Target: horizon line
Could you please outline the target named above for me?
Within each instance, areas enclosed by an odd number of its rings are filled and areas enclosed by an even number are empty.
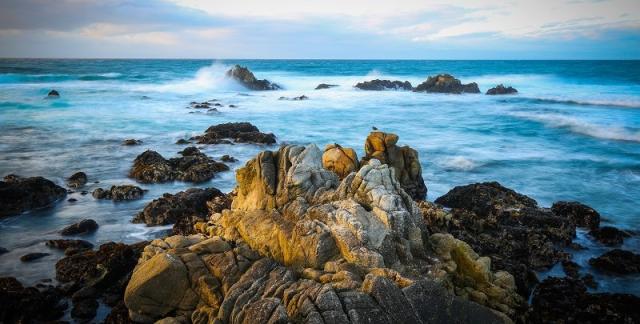
[[[18,60],[22,59],[33,60],[204,60],[211,60],[215,61],[228,60],[243,60],[266,61],[296,61],[294,60],[303,61],[391,61],[640,61],[640,58],[589,58],[561,59],[547,58],[543,59],[527,58],[495,59],[463,59],[419,58],[190,58],[186,57],[180,58],[176,58],[166,57],[162,58],[146,57],[0,57],[0,60]]]

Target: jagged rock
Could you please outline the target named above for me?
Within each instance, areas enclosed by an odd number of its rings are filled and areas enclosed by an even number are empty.
[[[629,274],[640,273],[640,255],[627,250],[615,249],[605,253],[597,258],[591,258],[588,263],[593,267],[601,271],[617,274]]]
[[[435,202],[447,207],[465,209],[473,212],[482,217],[498,216],[506,208],[516,208],[521,209],[526,207],[537,208],[537,202],[528,196],[523,195],[503,186],[497,182],[485,182],[455,187],[446,194],[436,199]]]
[[[340,179],[342,179],[352,172],[356,171],[359,167],[359,164],[356,152],[351,148],[344,148],[337,144],[330,144],[325,147],[322,157],[322,163],[323,167],[336,173]]]
[[[197,183],[207,181],[214,177],[216,173],[229,170],[227,166],[210,158],[194,147],[189,147],[179,153],[183,156],[178,158],[165,159],[159,153],[149,150],[145,151],[136,158],[128,176],[144,183],[150,183],[165,182],[175,180]]]
[[[357,83],[354,87],[363,90],[372,90],[376,91],[389,90],[412,90],[413,88],[410,82],[406,81],[399,81],[381,80],[378,79],[374,80]]]
[[[42,177],[36,177],[24,178],[14,175],[9,175],[4,177],[4,181],[0,181],[0,217],[15,215],[34,209],[48,206],[65,197],[67,193],[65,189]]]
[[[594,229],[589,232],[589,235],[599,242],[605,245],[610,246],[615,246],[623,244],[624,239],[631,236],[628,232],[623,231],[611,226],[602,226],[604,227]]]
[[[579,227],[594,229],[598,229],[600,222],[600,214],[594,209],[579,202],[558,201],[553,204],[551,208],[554,214],[569,218]]]
[[[394,169],[396,178],[400,183],[405,192],[411,196],[414,200],[424,200],[427,193],[427,188],[422,177],[422,172],[417,151],[408,146],[404,146],[400,147],[396,145],[399,138],[396,134],[377,131],[373,131],[368,136],[365,143],[365,156],[362,161],[368,161],[372,159],[378,159],[384,164],[388,164]]]
[[[185,191],[174,194],[165,193],[162,197],[154,200],[145,206],[142,212],[136,215],[132,221],[134,223],[144,223],[149,226],[173,224],[184,218],[192,217],[196,217],[200,220],[205,220],[208,212],[207,206],[207,202],[217,197],[224,196],[224,194],[215,188],[200,189],[192,188]]]
[[[94,220],[90,219],[85,219],[79,222],[68,226],[64,228],[59,233],[64,236],[77,235],[86,234],[91,233],[97,230],[99,226]]]
[[[60,96],[59,92],[54,89],[48,92],[50,93],[47,94],[47,98],[59,98]]]
[[[275,135],[271,133],[263,133],[255,126],[247,122],[239,122],[237,123],[225,123],[209,127],[202,136],[197,136],[192,139],[196,140],[200,144],[229,144],[231,143],[230,139],[238,143],[272,144],[276,144]]]
[[[600,293],[594,294],[588,293],[586,288],[580,280],[568,278],[557,278],[551,277],[544,280],[536,289],[532,298],[532,307],[529,313],[529,323],[635,323],[640,322],[640,297],[628,294],[620,294]]]
[[[87,175],[83,172],[78,172],[76,173],[75,173],[67,179],[67,183],[69,187],[74,188],[78,188],[84,186],[87,182]]]
[[[33,287],[24,287],[16,278],[10,277],[2,277],[0,280],[0,323],[34,323],[54,321],[62,317],[67,306],[63,301],[58,291],[50,285],[40,289]]]
[[[93,191],[92,196],[97,199],[109,199],[114,201],[133,200],[142,198],[144,194],[144,190],[139,187],[131,185],[120,185],[118,186],[112,186],[109,190],[105,190],[101,188],[98,188]]]
[[[23,262],[29,262],[37,260],[50,255],[50,253],[44,253],[37,252],[33,253],[29,253],[21,256],[20,259]]]
[[[486,92],[486,95],[500,95],[517,94],[518,92],[516,89],[510,86],[506,87],[502,84],[500,84],[490,89]]]
[[[414,91],[418,92],[439,93],[449,93],[453,94],[470,93],[480,93],[477,83],[462,84],[459,80],[448,74],[440,74],[436,76],[429,76],[427,80],[416,87]]]
[[[239,65],[235,65],[234,67],[226,72],[226,76],[232,78],[237,81],[245,87],[251,90],[277,90],[282,88],[278,85],[267,80],[258,80],[251,71],[247,68]]]
[[[338,85],[328,84],[322,83],[318,85],[315,89],[316,90],[327,89],[335,87],[339,86]]]

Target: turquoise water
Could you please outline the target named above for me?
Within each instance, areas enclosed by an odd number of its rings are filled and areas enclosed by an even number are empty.
[[[135,157],[146,149],[153,149],[170,158],[181,148],[174,141],[204,132],[208,126],[229,121],[249,121],[264,131],[276,133],[279,143],[338,143],[356,148],[361,157],[364,140],[372,126],[399,134],[400,142],[418,149],[431,201],[457,185],[494,180],[536,199],[544,207],[558,200],[578,200],[598,209],[609,224],[632,230],[640,230],[640,61],[357,61],[253,60],[234,61],[186,60],[0,60],[0,175],[15,173],[27,176],[42,175],[63,185],[64,179],[80,169],[90,176],[90,189],[133,182],[125,176]],[[13,251],[0,257],[0,275],[18,275],[30,283],[52,274],[57,254],[26,266],[16,259],[29,251],[47,250],[42,241],[57,237],[57,229],[83,218],[94,218],[102,227],[88,239],[97,244],[111,240],[133,242],[160,234],[167,228],[148,228],[128,222],[147,202],[166,192],[177,192],[193,185],[178,182],[166,184],[140,185],[149,191],[141,201],[116,203],[95,200],[89,195],[70,194],[78,203],[61,202],[53,208],[0,220],[0,245]],[[429,75],[448,71],[465,82],[477,82],[483,92],[499,83],[511,84],[521,92],[516,96],[446,95],[405,92],[364,92],[351,87],[358,82],[375,78],[410,80],[415,86]],[[235,63],[246,65],[260,78],[266,78],[283,86],[286,90],[271,92],[249,92],[223,77],[225,70]],[[265,147],[250,145],[208,145],[203,151],[216,158],[228,153],[241,160],[230,167],[237,168]],[[636,278],[615,279],[598,277],[605,281],[602,289],[640,293]],[[217,114],[191,113],[188,102],[215,99],[226,105]],[[227,172],[200,186],[214,186],[227,192],[234,187],[234,172]],[[581,264],[586,264],[587,257],[605,250],[592,244],[589,251],[580,256]],[[129,147],[119,145],[125,138],[143,139],[144,145]],[[279,96],[294,97],[305,94],[308,101],[278,101]],[[60,91],[60,100],[43,99],[51,88]],[[332,83],[340,87],[319,91],[313,90],[318,83]],[[624,248],[640,251],[638,239],[630,239]],[[580,241],[589,244],[582,234]]]

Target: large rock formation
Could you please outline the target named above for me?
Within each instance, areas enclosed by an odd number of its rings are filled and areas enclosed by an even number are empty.
[[[354,87],[363,90],[371,90],[375,91],[390,90],[407,90],[409,91],[413,89],[411,83],[407,81],[398,81],[382,80],[376,79],[374,80],[361,82],[356,84]]]
[[[182,157],[167,159],[155,151],[148,150],[139,155],[135,160],[133,165],[130,171],[129,176],[143,183],[149,183],[164,182],[176,180],[191,182],[203,182],[209,180],[214,177],[216,173],[229,170],[227,166],[210,158],[194,147],[189,147],[180,152]]]
[[[258,80],[251,71],[247,68],[239,65],[235,65],[234,67],[226,72],[226,76],[233,79],[237,81],[245,87],[251,90],[276,90],[281,88],[278,84],[272,83],[267,80]]]
[[[461,94],[462,93],[480,93],[478,86],[475,82],[467,84],[462,84],[461,81],[448,74],[440,74],[436,76],[429,76],[427,80],[416,87],[414,91],[418,92],[439,93]]]
[[[191,138],[201,144],[229,144],[233,142],[240,143],[269,144],[276,144],[275,134],[271,133],[261,133],[258,128],[250,123],[246,122],[238,122],[234,123],[227,123],[215,125],[208,128],[203,135]]]
[[[396,145],[399,138],[396,134],[377,131],[373,131],[368,136],[365,143],[365,156],[363,159],[363,163],[372,159],[378,159],[381,163],[390,165],[394,170],[396,178],[406,193],[410,195],[415,200],[424,200],[427,193],[427,188],[422,177],[422,171],[417,151],[407,146],[400,147]]]
[[[65,189],[42,177],[36,177],[24,178],[14,175],[9,175],[4,177],[4,181],[0,181],[0,218],[17,214],[34,209],[48,206],[61,199],[66,196],[67,192]]]
[[[640,273],[640,255],[627,250],[616,249],[609,251],[600,256],[589,260],[589,264],[596,269],[612,274],[619,274],[623,275],[628,274],[635,274]]]

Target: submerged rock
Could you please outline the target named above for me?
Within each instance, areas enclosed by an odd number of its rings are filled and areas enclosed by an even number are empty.
[[[229,144],[232,140],[237,143],[273,144],[276,143],[275,135],[271,133],[261,133],[258,128],[250,123],[246,122],[238,122],[236,123],[225,123],[209,127],[202,136],[197,136],[193,138],[200,144]]]
[[[66,255],[70,255],[78,252],[83,250],[92,249],[94,245],[89,242],[84,240],[62,239],[58,239],[54,240],[49,240],[46,242],[46,246],[64,251]]]
[[[54,321],[62,317],[67,306],[58,290],[50,286],[39,289],[32,287],[24,287],[15,277],[0,277],[0,323],[37,323]]]
[[[627,250],[615,249],[605,253],[597,258],[591,258],[588,263],[593,267],[601,271],[617,274],[629,274],[640,273],[640,255]]]
[[[54,98],[59,98],[60,96],[59,92],[54,89],[54,90],[49,91],[47,95],[47,98],[56,99]]]
[[[120,185],[118,186],[113,186],[108,190],[98,188],[93,191],[92,196],[97,199],[107,199],[115,201],[134,200],[142,198],[144,194],[144,190],[137,186],[129,185]]]
[[[278,85],[267,80],[258,80],[251,71],[247,68],[239,65],[235,65],[234,67],[226,72],[226,76],[233,79],[237,81],[245,87],[251,90],[277,90],[282,88]]]
[[[46,253],[34,252],[36,253],[32,253],[26,254],[20,257],[20,260],[23,262],[29,262],[37,260],[50,255],[50,253]]]
[[[338,85],[330,84],[321,83],[314,89],[316,90],[327,89],[335,87],[338,87]]]
[[[79,188],[83,186],[87,183],[87,175],[83,172],[76,172],[66,180],[69,187],[74,188]]]
[[[94,232],[98,229],[99,225],[95,221],[91,219],[85,219],[79,222],[68,226],[61,230],[60,234],[64,236],[87,234]]]
[[[413,88],[410,82],[406,81],[399,81],[381,80],[378,79],[374,80],[357,83],[354,87],[363,90],[371,90],[375,91],[390,90],[412,90]]]
[[[234,163],[238,161],[237,159],[232,156],[228,155],[224,155],[221,157],[221,161],[229,163]]]
[[[486,92],[486,95],[499,95],[516,94],[519,92],[514,88],[510,86],[506,87],[502,84],[500,84],[490,89]]]
[[[0,255],[4,254],[9,252],[9,250],[3,247],[0,247]]]
[[[279,100],[287,100],[298,101],[307,100],[309,99],[306,95],[302,95],[300,96],[291,98],[287,97],[280,97]]]
[[[4,181],[0,181],[0,217],[15,215],[34,209],[46,207],[65,197],[67,193],[65,189],[42,177],[36,177],[24,178],[14,175],[9,175],[4,177]]]
[[[143,143],[143,141],[135,139],[127,139],[122,142],[122,145],[126,146],[130,146],[139,145]]]
[[[429,76],[427,80],[416,87],[414,91],[418,92],[439,93],[461,94],[462,93],[480,93],[478,86],[475,82],[467,84],[462,84],[461,81],[448,74],[440,74],[436,76]]]
[[[610,246],[614,246],[621,245],[626,237],[630,237],[630,234],[626,232],[611,226],[602,226],[604,227],[594,229],[589,232],[589,235],[599,242],[605,245]]]
[[[594,209],[579,202],[558,201],[553,204],[551,208],[554,214],[569,218],[579,227],[594,229],[598,229],[600,222],[600,214]]]
[[[129,176],[143,183],[153,183],[177,180],[189,182],[203,182],[209,180],[214,177],[216,173],[229,170],[227,166],[210,158],[194,147],[188,147],[180,153],[183,157],[166,159],[156,152],[149,150],[145,151],[136,158],[130,171]]]

